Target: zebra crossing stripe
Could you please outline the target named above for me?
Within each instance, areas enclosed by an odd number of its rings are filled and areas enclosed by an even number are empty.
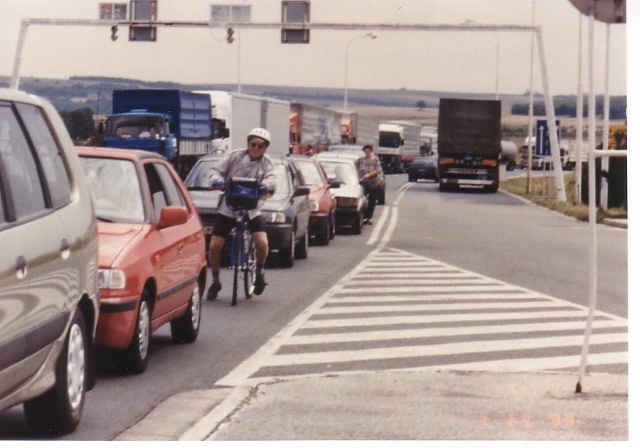
[[[341,350],[306,353],[284,354],[275,354],[265,361],[264,367],[310,364],[326,364],[387,359],[394,359],[466,354],[477,354],[491,352],[501,352],[549,348],[580,346],[583,335],[550,337],[540,337],[539,335],[534,338],[518,339],[483,340],[448,343],[443,343],[435,345],[422,345],[350,350]],[[627,343],[627,335],[620,333],[611,334],[598,334],[592,335],[591,346],[603,344]]]
[[[254,376],[262,378],[287,373],[287,366],[303,375],[322,374],[328,367],[331,372],[352,372],[363,364],[387,366],[386,370],[432,370],[533,371],[576,368],[580,363],[579,348],[582,343],[587,311],[586,307],[491,278],[444,263],[385,246],[381,242],[368,256],[254,354],[216,384],[224,386],[241,384]],[[588,358],[591,365],[626,364],[628,355],[621,346],[628,344],[627,319],[596,311],[591,345],[599,348]],[[576,354],[565,354],[573,346]],[[403,359],[407,360],[406,369],[402,368]],[[396,219],[392,209],[388,217]],[[548,356],[554,349],[558,356]]]
[[[552,322],[529,324],[491,325],[475,326],[426,328],[410,329],[377,330],[343,333],[325,333],[313,334],[295,333],[284,345],[304,345],[375,341],[428,338],[429,337],[464,336],[473,335],[492,335],[518,333],[540,333],[556,331],[575,331],[584,329],[586,323],[579,321],[566,321],[564,322]],[[594,329],[615,329],[626,330],[626,325],[622,322],[610,320],[596,320],[594,324]]]

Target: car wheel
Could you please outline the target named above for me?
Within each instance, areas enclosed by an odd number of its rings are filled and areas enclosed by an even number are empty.
[[[149,303],[148,293],[145,291],[141,297],[136,325],[131,343],[125,354],[125,368],[132,373],[141,373],[145,371],[147,366],[148,360],[149,348],[151,337],[150,313],[151,314]]]
[[[56,381],[52,389],[37,397],[24,403],[25,416],[29,427],[42,434],[51,435],[60,435],[67,434],[75,430],[80,421],[84,404],[89,366],[89,353],[87,331],[83,316],[80,311],[76,310],[63,347],[56,365]]]
[[[278,253],[280,259],[280,263],[282,267],[290,268],[293,267],[295,260],[295,233],[296,232],[292,231],[290,237],[288,245],[285,247],[280,249]]]
[[[190,299],[189,304],[184,314],[180,317],[171,321],[171,332],[173,340],[179,343],[192,343],[197,339],[199,332],[201,315],[202,296],[199,279],[195,284]]]
[[[316,243],[322,246],[326,246],[328,245],[331,238],[331,223],[329,222],[326,227],[325,232],[316,236]]]
[[[309,240],[308,231],[307,231],[299,242],[296,243],[295,250],[295,258],[300,259],[307,259],[308,255]]]
[[[335,216],[335,212],[331,214],[330,223],[330,239],[334,239],[336,234],[336,227]]]
[[[413,176],[408,176],[408,181],[411,182],[415,182],[417,179]]]
[[[356,217],[352,225],[352,233],[358,235],[362,233],[363,221],[363,214],[361,211]]]

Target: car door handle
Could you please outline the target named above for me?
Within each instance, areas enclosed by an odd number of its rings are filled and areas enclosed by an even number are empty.
[[[178,253],[182,253],[184,249],[184,243],[179,243],[177,248],[178,252]]]
[[[26,259],[22,256],[18,256],[15,262],[15,269],[17,278],[21,280],[25,278],[27,274],[27,263]]]
[[[70,246],[67,240],[66,239],[62,239],[60,246],[60,248],[61,258],[64,260],[68,259],[70,255]]]

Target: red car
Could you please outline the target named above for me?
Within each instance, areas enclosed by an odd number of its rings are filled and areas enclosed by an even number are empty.
[[[335,219],[337,202],[329,181],[323,167],[317,159],[304,156],[289,156],[294,166],[299,173],[305,185],[310,188],[309,198],[311,206],[311,214],[309,224],[309,235],[315,238],[315,242],[321,245],[328,245],[330,240],[334,238],[336,229]]]
[[[151,334],[165,323],[170,323],[173,340],[182,343],[195,341],[199,333],[202,297],[206,280],[206,269],[203,228],[197,212],[184,185],[173,168],[162,156],[146,151],[104,148],[77,148],[89,184],[98,222],[100,309],[96,337],[96,346],[117,350],[124,361],[127,369],[136,373],[144,371],[147,365]]]

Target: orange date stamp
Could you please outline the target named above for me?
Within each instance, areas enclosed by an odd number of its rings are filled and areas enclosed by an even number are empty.
[[[477,417],[483,426],[504,426],[510,428],[517,428],[524,429],[532,427],[534,425],[543,425],[551,429],[569,429],[575,427],[576,421],[576,416],[572,413],[548,413],[543,416],[535,416],[527,412],[512,412],[502,415],[497,415],[481,414]]]

